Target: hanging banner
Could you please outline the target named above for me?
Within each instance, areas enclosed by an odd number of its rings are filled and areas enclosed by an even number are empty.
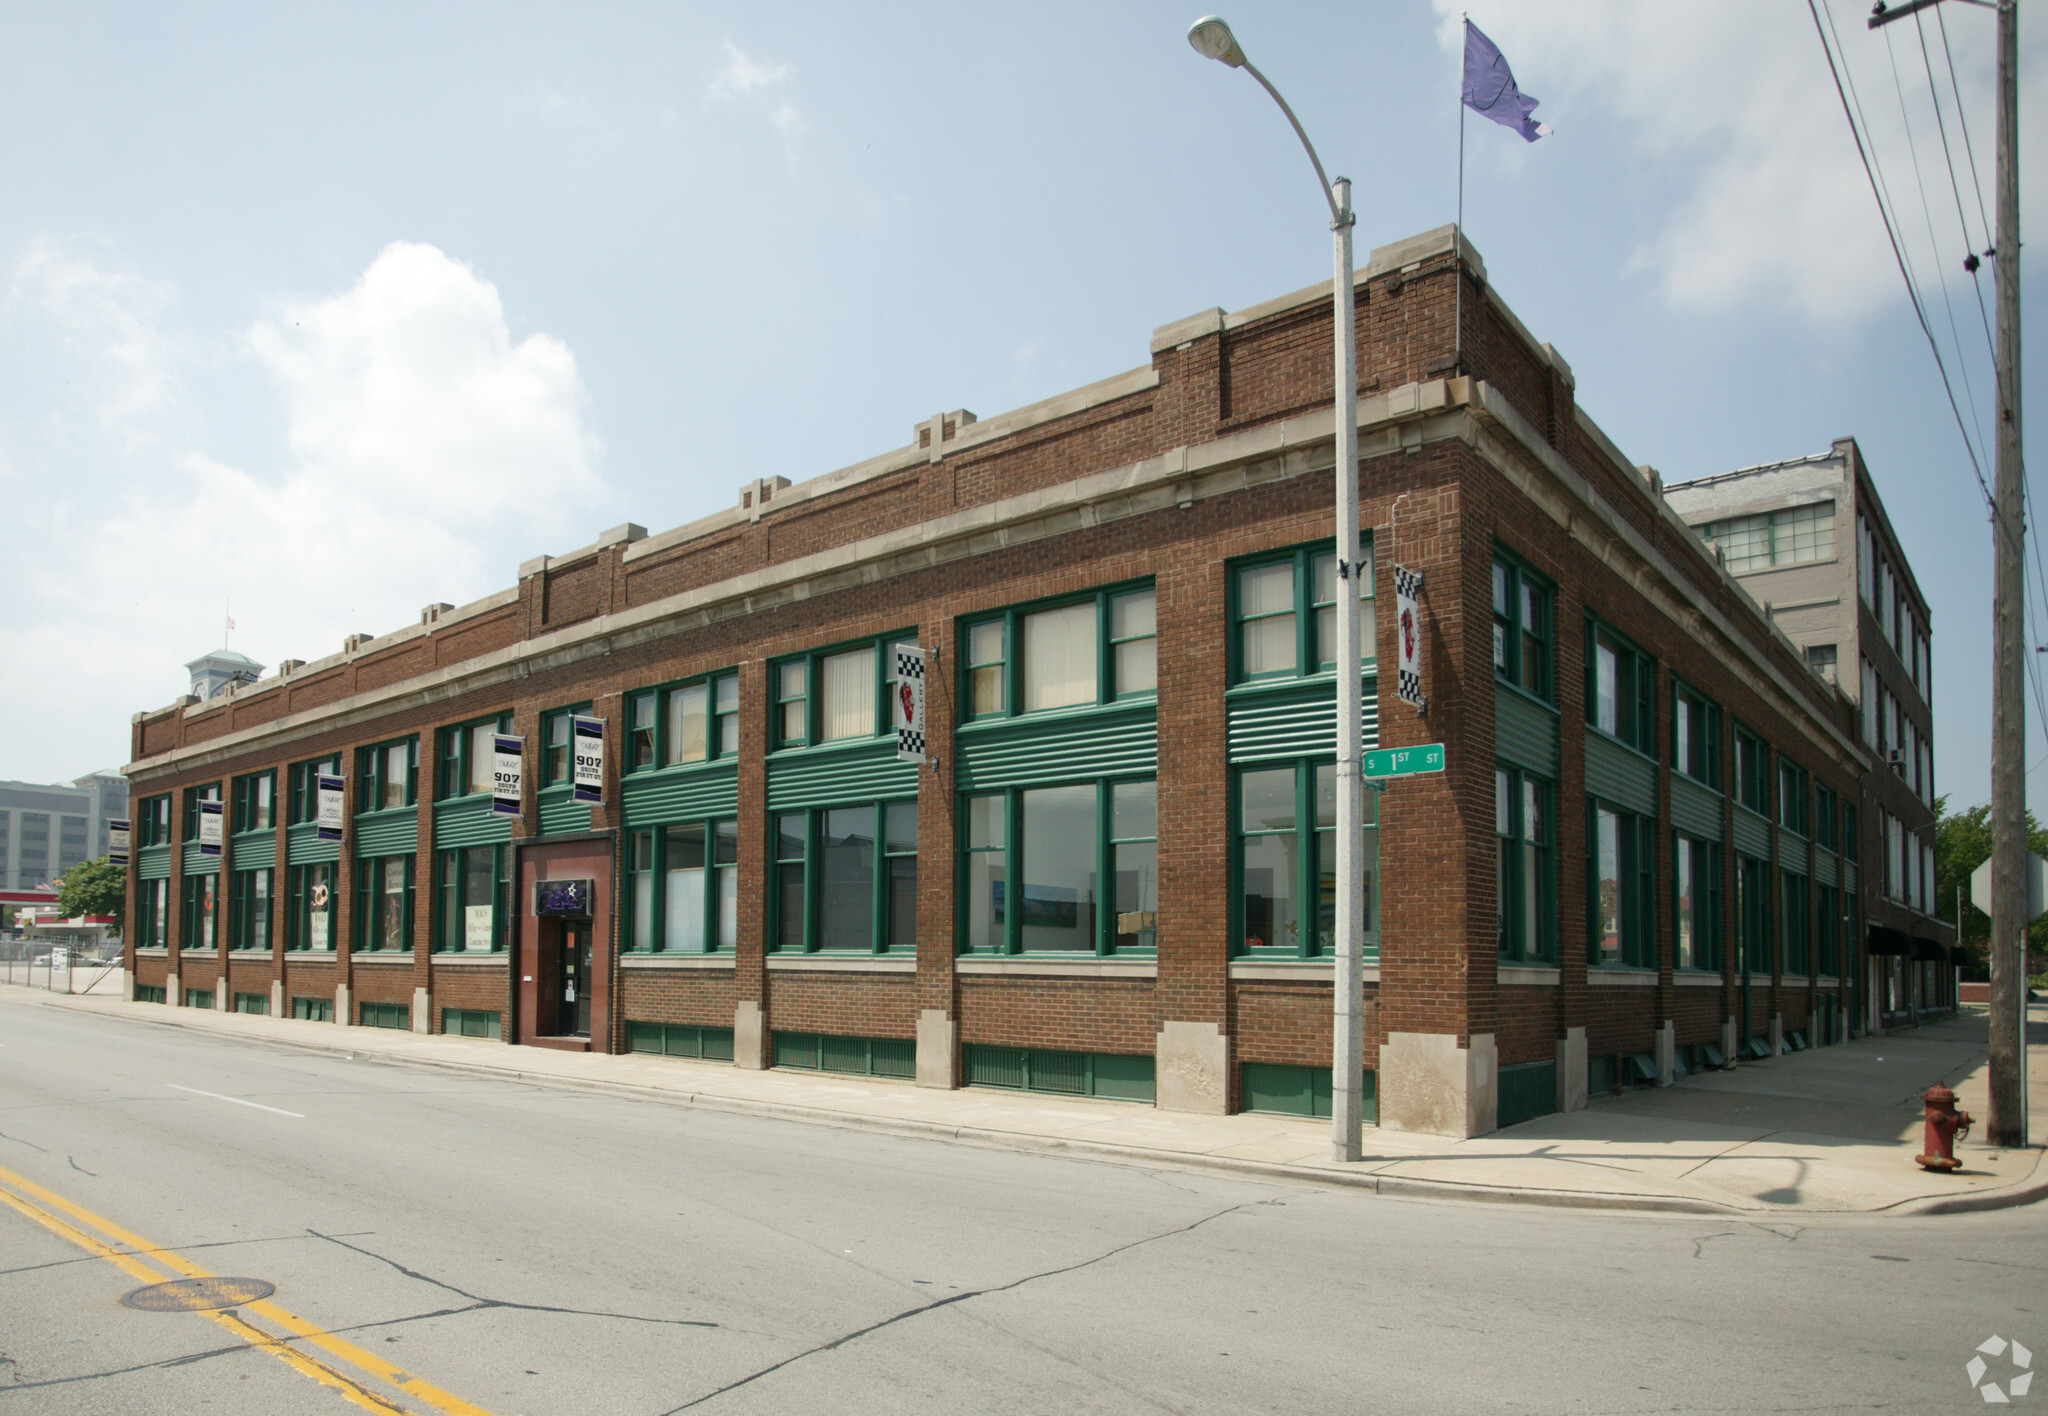
[[[493,735],[494,761],[492,810],[494,814],[519,815],[522,808],[523,778],[523,738],[506,735]]]
[[[221,854],[223,835],[222,802],[202,800],[198,804],[197,839],[201,855],[217,856]]]
[[[322,774],[316,776],[316,812],[317,834],[320,840],[342,841],[345,818],[344,798],[345,782],[341,776]]]
[[[1423,689],[1420,661],[1421,633],[1418,600],[1423,584],[1423,574],[1395,565],[1394,570],[1398,640],[1397,697],[1419,710],[1427,711],[1427,699]]]
[[[928,761],[926,739],[926,651],[919,647],[898,645],[895,650],[894,672],[896,687],[893,697],[898,760]]]
[[[571,732],[573,799],[579,802],[600,803],[603,799],[604,765],[604,719],[592,717],[577,716],[572,719]]]
[[[108,833],[108,860],[111,865],[126,867],[130,862],[130,836],[131,824],[129,820],[110,819],[107,823]]]

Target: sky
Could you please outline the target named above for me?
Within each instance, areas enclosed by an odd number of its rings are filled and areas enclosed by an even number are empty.
[[[954,5],[0,5],[0,619],[0,779],[63,780],[125,762],[130,718],[186,691],[184,663],[224,642],[266,664],[333,654],[349,632],[382,633],[515,583],[517,564],[630,519],[657,532],[731,505],[755,477],[809,478],[902,445],[937,410],[997,413],[1145,363],[1152,328],[1214,305],[1235,309],[1328,277],[1327,215],[1304,156],[1264,93],[1184,42],[1196,9],[1139,1],[1012,10]],[[1251,59],[1287,94],[1331,171],[1354,178],[1359,252],[1452,221],[1458,209],[1460,12],[1491,34],[1554,132],[1534,145],[1475,117],[1464,132],[1464,225],[1503,298],[1574,367],[1580,403],[1630,457],[1674,481],[1810,453],[1857,436],[1934,614],[1938,783],[1957,806],[1988,798],[1990,531],[1968,452],[1898,272],[1808,8],[1801,0],[1404,0],[1326,5],[1238,3],[1227,14]],[[1975,290],[1961,263],[1991,208],[1993,18],[1959,3],[1872,35],[1859,0],[1825,0],[1967,424],[1987,430],[1993,378]],[[2023,6],[2022,155],[2048,151],[2048,30]],[[2048,732],[2030,722],[2030,801],[2048,816]],[[2022,165],[2024,221],[2042,220],[2038,163]],[[2044,280],[2036,263],[2023,304],[2037,322]],[[2035,358],[2025,394],[2048,394]]]

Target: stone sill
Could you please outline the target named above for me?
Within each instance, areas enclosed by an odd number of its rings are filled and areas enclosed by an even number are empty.
[[[169,951],[167,946],[151,947],[138,946],[134,952],[139,958],[168,958]]]
[[[771,971],[915,974],[916,962],[914,957],[899,958],[880,956],[858,957],[842,957],[807,955],[780,956],[771,954],[765,956],[765,969]]]
[[[1681,987],[1708,987],[1717,988],[1722,986],[1723,982],[1722,976],[1718,974],[1693,971],[1675,971],[1673,977],[1673,985]]]
[[[1658,980],[1658,971],[1605,968],[1588,968],[1587,973],[1587,985],[1593,987],[1656,987]]]
[[[351,954],[351,962],[356,965],[411,967],[415,959],[414,952],[395,953],[373,952],[359,952]]]
[[[1157,979],[1157,961],[1153,959],[1137,960],[1091,959],[1061,960],[1011,956],[1007,957],[955,957],[954,966],[956,974],[984,976],[990,975]]]
[[[431,963],[437,968],[445,966],[476,967],[502,966],[508,963],[508,951],[438,951],[431,954]]]
[[[622,970],[661,970],[666,969],[733,970],[737,964],[733,955],[635,954],[622,953],[618,961]]]
[[[1234,981],[1267,981],[1334,982],[1334,960],[1326,958],[1295,960],[1241,957],[1230,960],[1227,976]],[[1378,962],[1365,962],[1361,968],[1362,983],[1377,986],[1380,980],[1380,968]]]
[[[1560,983],[1562,967],[1553,965],[1531,965],[1497,964],[1496,979],[1498,985],[1521,985],[1554,986]]]

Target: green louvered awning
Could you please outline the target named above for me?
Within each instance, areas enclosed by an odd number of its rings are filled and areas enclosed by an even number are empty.
[[[885,799],[911,798],[917,796],[919,762],[897,760],[894,735],[849,744],[832,744],[773,755],[767,762],[767,798],[771,812]]]
[[[631,774],[622,783],[623,819],[629,830],[673,822],[737,816],[737,765],[730,762]],[[568,818],[570,810],[580,810],[582,824],[558,829],[589,830],[589,807],[570,802],[556,809],[560,818]],[[544,805],[544,831],[547,826]]]
[[[987,791],[1113,776],[1138,777],[1156,775],[1158,758],[1156,708],[1149,702],[1142,706],[970,725],[957,734],[959,766],[956,783],[961,791]]]
[[[1335,681],[1329,680],[1275,689],[1260,685],[1233,690],[1226,704],[1227,759],[1232,765],[1307,757],[1335,757],[1336,748]],[[1361,719],[1363,748],[1369,750],[1379,746],[1377,680],[1368,677],[1364,682]]]

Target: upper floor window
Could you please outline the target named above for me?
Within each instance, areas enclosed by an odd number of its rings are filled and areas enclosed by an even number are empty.
[[[1041,608],[1012,609],[962,626],[968,719],[985,719],[1060,708],[1093,706],[1157,693],[1156,594],[1150,586],[1098,591],[1084,599]]]
[[[1551,819],[1553,787],[1510,766],[1496,767],[1497,909],[1500,957],[1517,962],[1555,960],[1556,901],[1553,876]]]
[[[587,715],[592,705],[587,702],[544,712],[541,719],[541,736],[543,747],[542,786],[570,783],[573,758],[573,717]]]
[[[1339,589],[1335,548],[1306,547],[1236,563],[1230,583],[1234,629],[1235,680],[1242,681],[1274,679],[1335,670]],[[1362,541],[1357,584],[1360,605],[1360,659],[1363,666],[1376,662],[1375,589],[1373,553],[1369,538]]]
[[[275,771],[266,771],[235,778],[233,785],[233,831],[239,832],[275,829]]]
[[[739,747],[739,684],[736,672],[726,671],[628,695],[627,706],[629,729],[627,771],[695,764],[736,755]]]
[[[1652,752],[1654,662],[1603,625],[1589,625],[1588,715],[1591,725],[1642,751]]]
[[[1880,693],[1874,665],[1866,658],[1861,660],[1860,701],[1863,735],[1866,744],[1874,749],[1879,747],[1880,721]]]
[[[135,805],[132,827],[137,848],[169,844],[171,837],[171,795],[163,794],[138,800]]]
[[[1789,830],[1801,835],[1807,834],[1809,826],[1807,793],[1808,775],[1804,769],[1799,767],[1781,754],[1779,758],[1779,793],[1780,823]]]
[[[1708,522],[1697,528],[1702,538],[1719,553],[1727,569],[1732,573],[1832,559],[1835,553],[1834,504],[1830,501],[1784,510]]]
[[[1844,858],[1852,862],[1858,859],[1860,845],[1857,808],[1845,800],[1839,803],[1840,818],[1841,850]]]
[[[1737,799],[1740,805],[1759,813],[1768,813],[1768,780],[1767,751],[1759,738],[1738,727],[1734,734]]]
[[[357,811],[364,812],[401,808],[416,803],[416,783],[418,739],[413,737],[403,740],[357,750],[359,781]]]
[[[1518,563],[1497,555],[1493,567],[1493,659],[1497,676],[1547,701],[1554,701],[1552,666],[1552,618],[1553,590]]]
[[[1720,769],[1720,707],[1684,684],[1675,684],[1673,695],[1673,766],[1677,771],[1718,791],[1722,788]]]
[[[890,731],[892,720],[888,703],[897,644],[915,649],[915,635],[897,633],[854,645],[817,651],[771,663],[769,676],[774,698],[774,746],[784,748],[873,737]]]
[[[1838,646],[1833,644],[1813,644],[1804,647],[1804,658],[1809,668],[1829,684],[1836,684],[1837,677]]]
[[[491,792],[495,784],[495,735],[511,732],[512,714],[506,713],[441,730],[439,736],[439,767],[437,797],[444,798]]]
[[[222,799],[221,783],[215,782],[203,786],[185,789],[183,805],[183,839],[189,842],[197,840],[199,833],[198,822],[201,802],[219,803]]]
[[[1874,610],[1876,606],[1877,566],[1876,542],[1866,518],[1859,516],[1857,521],[1858,535],[1858,583],[1860,596],[1865,604]]]
[[[318,812],[318,778],[322,776],[341,776],[342,760],[339,752],[329,756],[292,765],[289,770],[290,774],[289,821],[295,824],[316,821]]]
[[[1837,798],[1831,790],[1824,786],[1818,786],[1814,793],[1813,838],[1815,844],[1825,849],[1837,849]]]

